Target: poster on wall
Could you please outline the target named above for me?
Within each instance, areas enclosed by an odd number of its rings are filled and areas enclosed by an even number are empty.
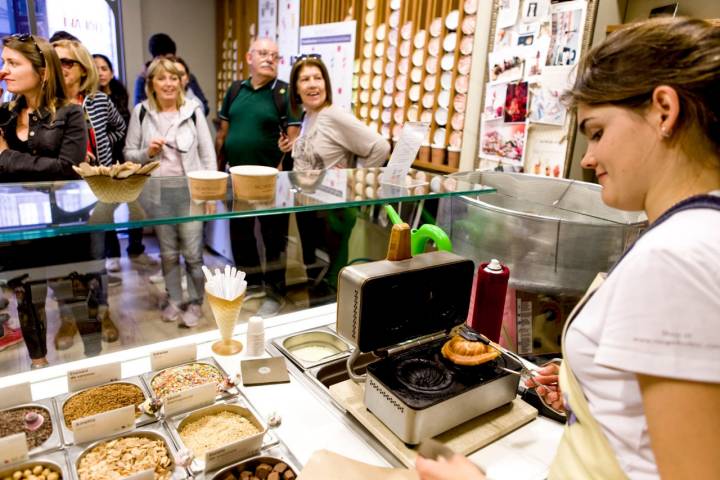
[[[112,10],[105,0],[46,0],[47,26],[50,35],[59,30],[64,30],[74,35],[84,44],[89,46],[90,52],[103,54],[109,58],[117,68],[119,64],[119,56],[116,32],[116,20]]]
[[[350,111],[352,98],[352,84],[356,25],[355,21],[304,26],[300,27],[300,54],[318,54],[327,68],[332,84],[333,104]]]
[[[268,38],[275,41],[277,37],[277,25],[278,17],[277,0],[258,0],[258,38]]]
[[[278,65],[278,77],[282,80],[289,81],[292,64],[291,65],[292,58],[296,56],[299,50],[300,18],[300,0],[279,0],[278,11],[278,30],[277,41],[280,55],[282,57]]]
[[[546,65],[551,66],[570,66],[574,65],[579,61],[586,5],[585,1],[579,0],[551,5],[551,36]]]
[[[525,151],[526,131],[526,123],[506,123],[501,119],[486,121],[481,123],[480,153],[480,157],[495,160],[501,160],[509,164],[516,165],[522,165]]]
[[[566,131],[563,127],[539,125],[532,125],[530,128],[531,132],[528,136],[527,145],[527,154],[524,163],[524,169],[525,173],[556,178],[562,178],[565,170],[565,158],[567,146],[567,140]]]

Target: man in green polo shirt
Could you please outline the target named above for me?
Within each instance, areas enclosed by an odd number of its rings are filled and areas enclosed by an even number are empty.
[[[216,145],[220,169],[224,170],[226,165],[263,165],[281,168],[282,154],[278,147],[279,136],[286,133],[291,139],[298,135],[299,123],[290,113],[287,84],[277,79],[277,63],[279,57],[277,44],[269,39],[257,39],[251,46],[246,58],[251,76],[226,93],[219,115],[220,127],[216,137]],[[230,237],[235,264],[245,272],[248,285],[247,299],[284,289],[285,263],[282,256],[287,242],[288,215],[270,215],[253,218],[238,218],[230,220]],[[276,314],[282,305],[276,296],[269,295],[257,313],[266,317]],[[262,270],[255,232],[255,221],[260,224],[265,253],[266,269]]]

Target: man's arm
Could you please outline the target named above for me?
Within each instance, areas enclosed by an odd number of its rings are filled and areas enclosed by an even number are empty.
[[[218,170],[224,171],[227,162],[224,153],[223,148],[228,131],[229,127],[229,121],[221,119],[220,122],[220,126],[216,133],[215,146],[217,161]]]

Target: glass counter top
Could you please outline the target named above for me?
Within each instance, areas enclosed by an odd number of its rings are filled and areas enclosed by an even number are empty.
[[[280,172],[277,178],[274,199],[267,201],[240,200],[233,198],[232,179],[228,178],[227,192],[223,200],[200,201],[191,198],[187,177],[150,177],[136,201],[124,204],[99,202],[87,183],[83,180],[48,182],[0,184],[0,242],[36,239],[74,233],[100,231],[194,221],[209,221],[229,218],[330,209],[447,197],[458,195],[492,193],[496,190],[473,182],[473,177],[450,177],[411,169],[404,186],[381,184],[378,179],[382,171],[381,167],[364,169],[337,169],[301,172]]]

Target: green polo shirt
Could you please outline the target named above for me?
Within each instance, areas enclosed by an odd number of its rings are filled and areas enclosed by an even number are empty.
[[[224,146],[225,156],[230,166],[241,165],[263,165],[277,167],[282,157],[282,152],[278,149],[279,127],[281,116],[274,102],[272,90],[277,80],[271,81],[257,89],[253,88],[250,79],[242,81],[240,90],[231,105],[229,100],[230,89],[226,92],[219,115],[220,118],[229,122],[229,127]],[[289,99],[286,100],[288,124],[299,124],[296,118],[290,114]],[[288,99],[288,92],[284,91],[284,96]]]

